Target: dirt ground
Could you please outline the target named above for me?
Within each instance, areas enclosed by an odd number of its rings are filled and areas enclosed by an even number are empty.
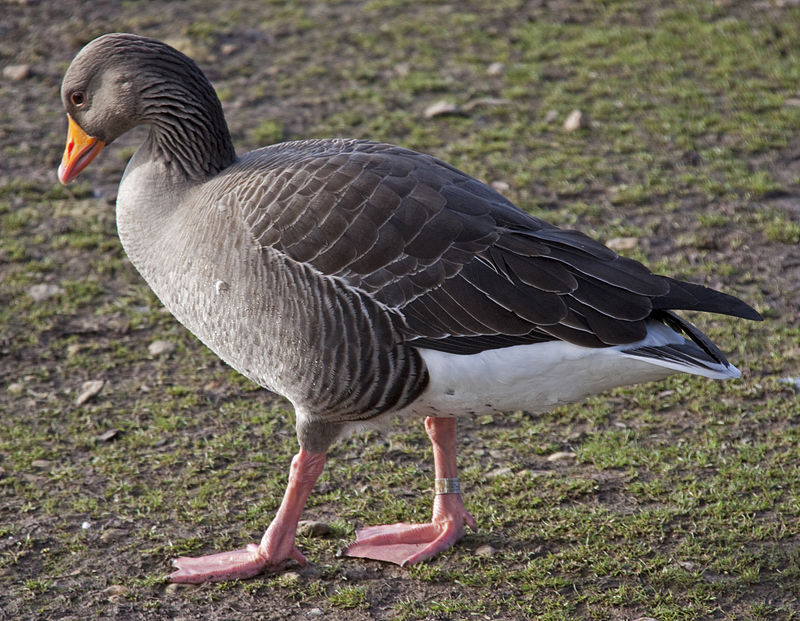
[[[542,618],[638,618],[649,612],[646,595],[593,608],[591,593],[564,610],[537,610],[535,596],[518,587],[491,592],[444,575],[460,562],[449,558],[415,572],[371,562],[344,562],[336,556],[337,541],[306,541],[320,562],[271,581],[215,587],[170,587],[160,579],[175,553],[195,552],[230,512],[254,511],[214,543],[236,546],[257,533],[275,504],[269,494],[281,489],[287,461],[295,449],[291,419],[282,401],[239,380],[165,314],[123,256],[115,235],[112,203],[123,166],[143,134],[133,131],[94,163],[77,186],[61,190],[55,176],[66,134],[58,87],[67,65],[81,46],[104,31],[132,31],[170,41],[197,60],[219,90],[237,148],[242,151],[279,139],[358,132],[430,151],[489,181],[525,172],[521,162],[535,159],[526,129],[491,99],[494,77],[477,76],[466,69],[478,56],[483,67],[496,57],[513,66],[514,40],[498,44],[523,21],[572,25],[599,23],[599,10],[590,2],[443,3],[429,34],[412,29],[431,9],[417,3],[339,1],[330,3],[90,2],[14,0],[0,4],[0,66],[23,66],[4,73],[0,87],[0,197],[5,205],[0,253],[0,304],[10,307],[25,295],[24,315],[6,316],[0,330],[0,415],[6,431],[0,465],[0,619],[250,619],[525,618],[535,609]],[[674,268],[754,302],[768,318],[759,337],[750,325],[725,343],[746,367],[741,407],[729,394],[717,402],[741,410],[771,407],[781,415],[768,423],[743,417],[741,437],[798,427],[791,379],[800,376],[800,249],[791,232],[800,219],[800,137],[744,154],[739,159],[774,185],[750,195],[736,190],[713,211],[702,189],[685,190],[677,202],[658,187],[654,198],[633,202],[627,218],[609,220],[619,193],[635,185],[648,166],[605,144],[609,135],[587,133],[585,152],[615,171],[616,190],[606,185],[605,171],[585,181],[526,187],[513,179],[504,186],[517,202],[559,219],[569,217],[571,205],[584,209],[586,230],[607,239],[638,239],[631,252],[662,269]],[[534,473],[548,469],[596,486],[600,491],[562,492],[572,501],[629,513],[626,483],[633,479],[628,466],[599,470],[586,460],[554,466],[545,457],[586,438],[594,423],[569,409],[567,424],[551,418],[525,424],[546,426],[532,458],[503,441],[515,433],[513,423],[498,423],[486,445],[471,439],[466,471],[521,463]],[[748,606],[748,589],[782,618],[799,618],[798,596],[776,577],[788,569],[777,567],[725,591],[725,576],[707,580],[709,602],[680,617],[678,603],[660,618],[710,618],[759,618]],[[409,517],[393,506],[351,505],[344,514],[338,504],[339,487],[367,490],[371,474],[353,463],[368,444],[353,439],[335,454],[310,517],[332,523],[337,537],[346,541],[359,510]],[[496,571],[518,572],[555,549],[535,536],[500,535],[517,526],[487,510],[494,534],[467,538],[464,555],[472,558],[483,544],[531,549]],[[428,452],[417,430],[392,437],[369,436],[380,448],[374,463],[392,460],[395,476],[414,471]],[[198,477],[224,470],[230,478],[218,481],[219,498],[194,489],[190,497],[218,517],[192,519],[171,499],[192,482],[181,459],[196,460]],[[445,129],[421,130],[427,105],[452,92],[487,107],[486,116],[455,117]],[[715,415],[705,413],[715,392],[704,406],[673,402],[663,407],[676,418],[668,427],[642,432],[642,447],[662,433],[692,433]],[[747,21],[751,12],[768,13],[778,29],[786,2],[724,3],[728,20]],[[676,146],[674,157],[689,171],[699,152],[728,149],[725,136],[713,130],[693,149]],[[103,377],[109,400],[83,411],[73,405],[84,381]],[[403,61],[430,45],[434,78],[416,75]],[[410,90],[390,95],[390,108],[377,93],[388,73],[408,79]],[[655,28],[655,9],[620,10],[617,20]],[[470,142],[471,131],[482,124],[497,128],[498,151]],[[643,392],[591,403],[596,410],[641,404]],[[253,456],[246,442],[259,443],[262,434],[280,439],[266,456]],[[34,283],[62,286],[60,295],[29,302]],[[163,338],[179,344],[171,356],[148,355],[148,345]],[[780,541],[797,550],[798,526],[788,517]],[[425,488],[409,482],[398,491],[403,502],[414,502]],[[797,469],[797,441],[793,458],[785,450],[774,468]],[[540,78],[544,90],[562,79],[560,66]],[[132,499],[125,511],[108,509],[113,495]],[[142,449],[148,457],[131,463],[113,461]],[[619,414],[603,414],[602,423],[623,428]],[[562,601],[570,600],[570,586],[552,583]],[[475,34],[470,42],[447,34],[448,28]],[[683,384],[669,384],[664,399],[677,398]],[[246,420],[236,413],[236,405],[256,413]],[[486,425],[468,421],[465,437]],[[756,213],[777,213],[774,226]],[[718,337],[730,324],[710,324]],[[759,350],[742,351],[751,338]],[[179,404],[162,411],[158,401]],[[726,268],[708,276],[713,264]],[[590,580],[584,566],[575,573]]]

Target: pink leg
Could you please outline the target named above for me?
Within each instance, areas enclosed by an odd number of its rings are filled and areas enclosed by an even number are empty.
[[[454,545],[464,535],[465,525],[476,530],[476,521],[466,510],[459,494],[446,494],[437,494],[434,499],[432,521],[426,524],[415,524],[403,523],[370,527],[358,531],[355,542],[349,546],[345,552],[348,556],[368,558],[391,562],[404,566],[430,558]],[[435,475],[437,479],[453,479],[457,477],[456,453],[456,420],[452,418],[438,418],[428,417],[425,421],[426,430],[433,444]]]
[[[245,549],[199,557],[185,557],[174,560],[173,565],[179,569],[168,577],[174,582],[199,584],[203,582],[250,578],[261,573],[281,570],[288,560],[293,559],[302,565],[306,563],[305,557],[294,544],[297,525],[304,506],[317,479],[323,470],[326,457],[324,453],[310,453],[301,449],[291,462],[289,481],[284,497],[275,517],[263,536],[259,545],[250,543]]]

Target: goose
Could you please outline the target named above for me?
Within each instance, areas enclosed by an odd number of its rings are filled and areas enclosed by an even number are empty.
[[[238,550],[175,560],[171,581],[190,583],[247,578],[307,561],[294,542],[297,525],[333,442],[356,430],[386,426],[396,417],[419,417],[431,441],[435,473],[432,517],[429,523],[372,526],[359,530],[346,555],[408,565],[429,559],[454,545],[476,522],[462,503],[456,463],[457,417],[520,410],[539,412],[618,386],[658,380],[680,371],[715,379],[737,378],[741,373],[702,332],[674,311],[703,311],[760,321],[760,315],[742,300],[709,288],[656,274],[580,232],[563,229],[525,213],[493,189],[437,158],[397,146],[353,138],[289,141],[236,155],[219,100],[209,80],[190,58],[160,41],[123,32],[94,39],[77,54],[65,74],[60,94],[68,117],[68,139],[57,176],[64,185],[72,181],[107,145],[132,128],[144,124],[150,131],[130,160],[120,182],[116,206],[118,233],[127,256],[167,309],[222,360],[254,382],[287,398],[294,408],[299,451],[292,459],[284,498],[260,542]]]

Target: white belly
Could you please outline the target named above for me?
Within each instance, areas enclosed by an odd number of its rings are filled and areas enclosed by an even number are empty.
[[[486,351],[471,355],[458,355],[424,349],[419,350],[430,373],[430,383],[425,391],[411,407],[414,412],[422,414],[429,409],[432,414],[449,415],[512,411],[522,409],[535,412],[546,411],[559,404],[574,402],[616,386],[662,379],[678,371],[627,356],[614,348],[591,349],[560,341],[554,341]]]

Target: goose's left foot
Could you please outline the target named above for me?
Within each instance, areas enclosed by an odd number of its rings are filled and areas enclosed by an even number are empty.
[[[356,541],[345,550],[345,555],[392,562],[404,566],[428,559],[452,547],[464,535],[465,525],[476,531],[476,522],[466,509],[461,499],[457,476],[456,457],[456,418],[444,418],[428,417],[425,421],[425,428],[432,443],[436,478],[436,492],[431,523],[415,524],[403,523],[370,527],[358,531]]]
[[[345,551],[346,556],[366,558],[395,563],[401,566],[413,564],[430,558],[452,547],[464,534],[465,526],[469,526],[472,530],[476,530],[476,521],[466,510],[459,495],[453,494],[436,496],[434,504],[434,515],[431,523],[421,524],[401,523],[368,527],[357,532],[356,539]]]

